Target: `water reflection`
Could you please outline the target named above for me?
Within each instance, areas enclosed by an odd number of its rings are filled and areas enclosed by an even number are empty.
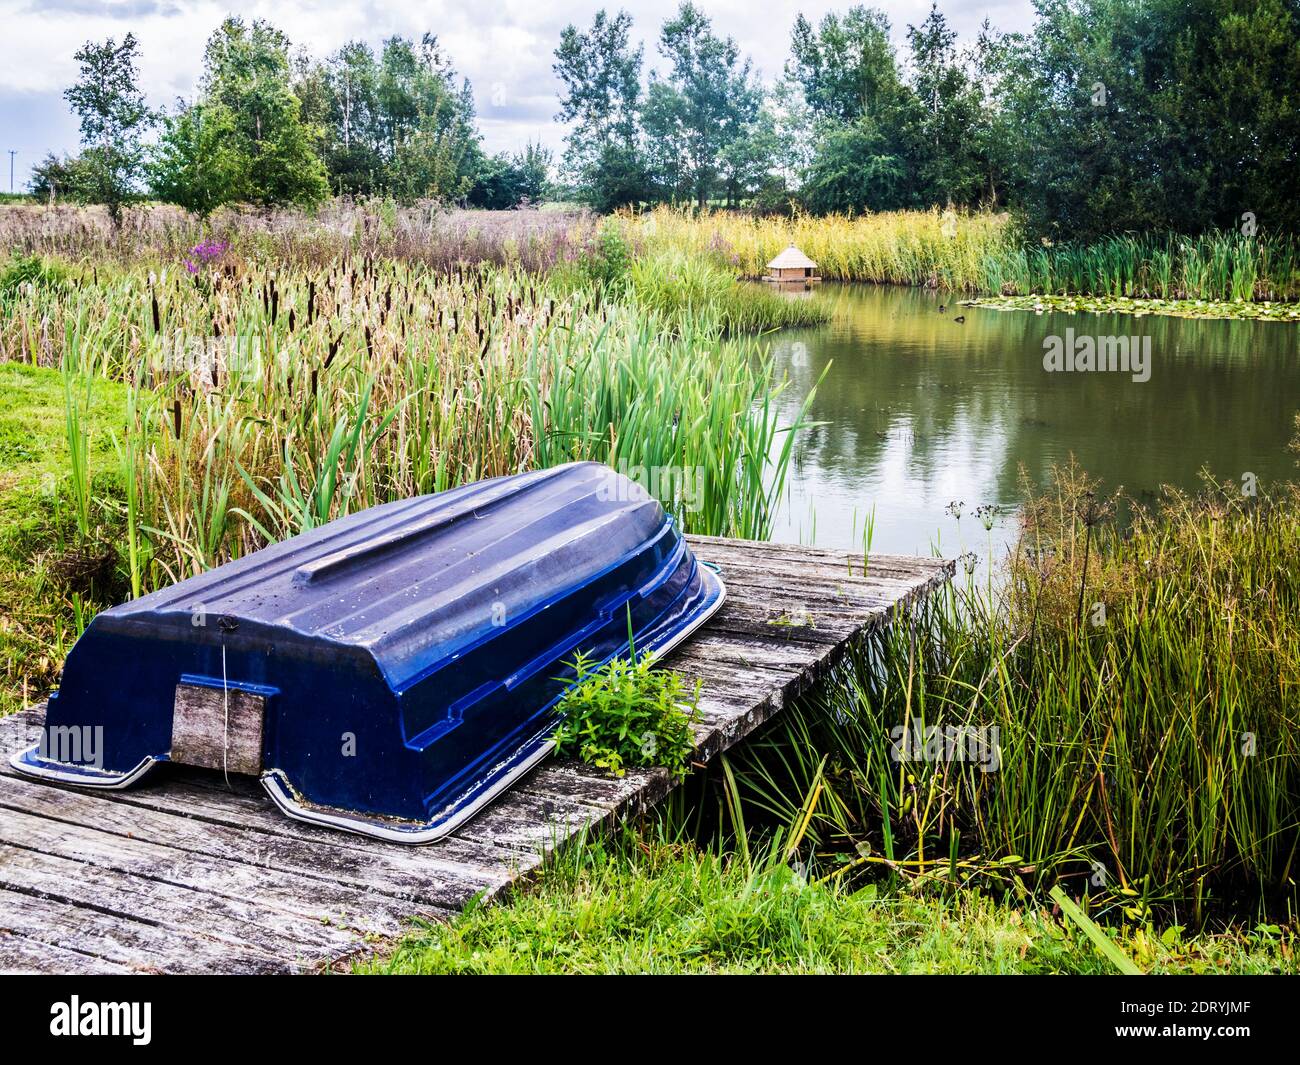
[[[771,342],[778,372],[792,381],[781,403],[790,418],[829,362],[832,366],[809,412],[821,425],[804,435],[775,537],[780,540],[859,548],[874,508],[873,550],[928,553],[936,545],[948,556],[970,547],[984,554],[988,539],[972,513],[981,504],[994,504],[1004,512],[991,536],[995,547],[1012,535],[1021,467],[1035,484],[1046,484],[1051,466],[1074,456],[1089,473],[1139,498],[1153,498],[1164,482],[1193,489],[1204,466],[1225,480],[1253,471],[1263,483],[1296,474],[1287,446],[1300,400],[1300,330],[1282,323],[1205,321],[1105,314],[1025,313],[954,307],[947,296],[925,291],[866,286],[824,286],[821,296],[836,304],[835,320],[824,327],[780,333]],[[1077,335],[1151,337],[1151,380],[1140,384],[1124,373],[1048,373],[1043,369],[1044,337],[1064,334],[1071,327]],[[967,504],[960,523],[944,509],[955,499]]]

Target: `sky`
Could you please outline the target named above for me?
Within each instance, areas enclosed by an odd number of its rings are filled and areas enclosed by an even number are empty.
[[[376,46],[394,33],[414,38],[433,31],[460,73],[472,82],[486,151],[515,151],[532,139],[560,151],[565,129],[554,122],[559,86],[552,71],[553,53],[565,24],[589,25],[596,10],[625,8],[634,18],[634,33],[645,41],[646,69],[662,63],[655,46],[659,28],[677,7],[677,0],[626,0],[622,3],[591,0],[417,0],[395,3],[294,0],[248,3],[201,0],[0,0],[0,191],[8,191],[11,150],[15,190],[23,190],[32,166],[52,151],[62,154],[78,148],[78,127],[61,93],[78,75],[73,53],[87,40],[136,34],[141,46],[141,86],[153,107],[172,106],[178,97],[193,97],[207,37],[228,14],[268,19],[287,34],[296,47],[323,57],[350,40],[363,39]],[[779,76],[788,54],[791,25],[800,11],[815,23],[826,11],[847,9],[854,0],[697,0],[720,34],[732,36],[767,80]],[[962,42],[972,39],[986,16],[1001,31],[1027,30],[1032,20],[1031,0],[947,0],[940,5]],[[921,22],[931,0],[874,0],[890,19],[896,43],[904,41],[907,25]]]

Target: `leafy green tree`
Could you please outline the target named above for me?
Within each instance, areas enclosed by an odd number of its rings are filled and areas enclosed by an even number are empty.
[[[456,89],[453,69],[439,49],[436,38],[426,33],[418,46],[399,36],[386,40],[380,62],[378,95],[382,152],[387,164],[387,186],[394,195],[408,201],[423,198],[459,199],[468,193],[484,158],[479,143],[472,92],[468,80]]]
[[[900,73],[887,18],[881,11],[859,5],[840,15],[831,12],[815,28],[800,14],[793,28],[787,77],[800,87],[810,116],[805,135],[812,154],[801,169],[800,192],[805,206],[816,211],[854,211],[890,209],[919,204],[924,198],[912,164],[919,139],[920,104]]]
[[[205,104],[201,102],[191,105],[182,104],[175,115],[164,119],[164,129],[148,167],[150,189],[157,198],[180,206],[204,218],[221,206],[251,198],[251,182],[248,170],[249,157],[239,150],[237,119],[225,105],[217,102]]]
[[[1022,187],[1016,162],[1017,141],[1020,131],[1012,110],[1007,106],[1016,72],[1016,56],[1026,47],[1020,34],[1000,34],[985,19],[971,53],[971,90],[975,97],[974,105],[978,116],[969,135],[971,146],[982,170],[980,201],[989,208],[996,208],[1019,194]]]
[[[641,97],[640,75],[644,50],[630,46],[631,17],[623,10],[611,18],[603,8],[594,17],[590,29],[584,33],[571,23],[563,30],[553,69],[564,86],[557,120],[574,124],[566,138],[565,168],[575,179],[582,197],[598,210],[607,211],[648,198],[646,165],[638,141],[638,122]]]
[[[957,34],[951,30],[935,3],[920,26],[908,26],[913,89],[918,104],[913,153],[913,179],[923,203],[975,205],[980,199],[987,168],[977,154],[981,142],[977,134],[982,116],[980,96],[972,84],[956,51]]]
[[[1239,226],[1248,211],[1257,225],[1294,230],[1300,225],[1294,175],[1300,152],[1300,4],[1285,0],[1036,0],[1037,21],[1008,85],[1007,105],[1017,124],[1015,167],[1023,177],[1021,204],[1030,234],[1082,241],[1129,230],[1201,231],[1216,226]]]
[[[907,95],[890,38],[890,24],[883,12],[860,5],[851,8],[842,16],[832,13],[825,16],[815,30],[801,13],[792,29],[791,58],[787,65],[787,74],[801,84],[809,107],[817,118],[852,122],[866,114],[884,129],[902,106]]]
[[[83,149],[78,168],[79,194],[90,202],[105,204],[114,225],[120,225],[123,206],[138,197],[138,184],[144,157],[142,138],[154,119],[137,84],[138,43],[130,32],[118,43],[111,37],[102,43],[88,42],[74,55],[80,66],[79,80],[63,94],[79,118]]]
[[[228,18],[209,39],[205,53],[205,72],[202,83],[204,107],[216,107],[234,119],[229,148],[243,159],[241,169],[246,179],[241,194],[259,203],[315,205],[329,193],[326,175],[317,151],[320,132],[303,122],[301,103],[292,89],[288,39],[282,32],[261,19],[247,25],[241,18]]]
[[[813,160],[801,189],[801,196],[806,206],[814,213],[875,211],[897,209],[906,205],[910,199],[905,183],[904,167],[898,156],[890,152],[886,139],[870,117],[864,116],[850,122],[832,121],[823,124]]]
[[[1247,211],[1259,226],[1300,232],[1300,199],[1296,172],[1300,164],[1300,2],[1288,0],[1159,0],[1151,6],[1152,35],[1141,40],[1157,126],[1174,134],[1162,139],[1165,156],[1160,171],[1160,200],[1170,212],[1169,224],[1180,228],[1241,227]]]
[[[647,138],[680,148],[669,169],[676,175],[675,189],[689,192],[698,206],[704,207],[718,190],[724,150],[744,135],[747,128],[757,117],[761,95],[752,79],[749,60],[742,61],[735,40],[714,35],[709,17],[687,0],[663,26],[658,49],[671,65],[666,79],[652,82],[653,106],[648,106],[644,117]]]
[[[321,151],[332,191],[342,194],[370,194],[383,190],[387,183],[387,162],[384,151],[383,117],[379,99],[380,68],[373,49],[364,42],[354,41],[346,44],[325,61],[299,63],[295,91],[302,103],[305,120],[323,132]]]
[[[85,202],[87,197],[86,190],[91,181],[86,164],[80,156],[50,154],[32,169],[27,188],[35,198],[52,203],[61,198],[73,202]]]
[[[473,98],[467,82],[457,86],[455,72],[432,34],[426,34],[417,42],[397,35],[386,40],[378,56],[365,42],[352,41],[322,62],[299,62],[295,84],[307,121],[321,132],[320,149],[333,191],[340,193],[386,193],[408,201],[422,198],[459,199],[469,191],[481,169],[496,170],[483,158],[475,125]]]
[[[470,206],[501,210],[539,202],[547,192],[552,155],[549,150],[538,144],[529,143],[524,151],[512,154],[502,153],[485,159],[468,196]]]
[[[780,150],[776,116],[767,106],[760,106],[755,116],[743,124],[737,135],[722,147],[719,153],[720,172],[727,206],[735,206],[752,199],[762,192],[767,199],[780,201],[785,186],[781,181],[772,181],[774,162]]]

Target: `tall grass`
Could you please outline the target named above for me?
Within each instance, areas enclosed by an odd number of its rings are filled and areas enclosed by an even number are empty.
[[[737,757],[737,781],[748,802],[791,824],[814,788],[821,796],[808,830],[821,850],[846,856],[836,876],[881,869],[928,883],[998,883],[1015,893],[1063,883],[1070,894],[1089,896],[1093,909],[1141,922],[1157,908],[1180,922],[1272,912],[1294,916],[1300,816],[1300,494],[1290,486],[1275,501],[1256,501],[1225,488],[1194,498],[1177,494],[1124,537],[1100,511],[1086,479],[1066,470],[1054,491],[1030,500],[1021,542],[1002,589],[956,585],[861,648],[822,694],[793,708]],[[998,729],[998,760],[898,759],[895,729],[915,721],[941,728]]]
[[[729,335],[776,328],[819,324],[830,316],[830,308],[810,292],[778,292],[756,284],[736,284],[735,272],[678,248],[643,254],[631,263],[629,274],[630,291],[636,305],[658,316],[678,316],[695,321],[717,321]]]
[[[777,218],[660,208],[643,214],[623,216],[632,239],[650,248],[667,249],[757,278],[766,272],[766,263],[793,241],[817,263],[824,278],[838,281],[916,285],[990,294],[1015,295],[1044,294],[1216,300],[1300,300],[1300,238],[1286,234],[1247,235],[1225,230],[1191,238],[1173,234],[1122,235],[1092,244],[1047,246],[1022,242],[1012,219],[1007,215],[943,213],[937,210],[890,212],[852,217],[840,216]]]
[[[772,217],[661,207],[645,213],[618,215],[617,225],[657,297],[672,298],[673,288],[657,284],[669,270],[705,295],[728,277],[759,278],[774,256],[793,241],[814,259],[827,280],[924,286],[995,295],[1061,295],[1230,301],[1300,300],[1300,238],[1287,234],[1218,231],[1191,238],[1169,233],[1119,235],[1091,244],[1024,242],[1011,215],[980,212],[904,211],[862,215]],[[131,210],[122,228],[112,229],[100,208],[0,206],[0,250],[21,265],[0,273],[0,292],[8,275],[27,281],[38,255],[98,265],[176,262],[201,239],[223,243],[239,256],[267,265],[324,268],[339,262],[389,258],[445,271],[480,263],[519,267],[535,275],[562,271],[600,254],[609,227],[583,211],[464,211],[425,204],[408,207],[379,199],[333,201],[316,212],[244,208],[222,210],[205,225],[176,208],[160,206]],[[787,322],[743,307],[765,303],[763,294],[733,295],[739,321],[765,318],[764,327]],[[786,312],[797,323],[800,312]]]
[[[763,349],[752,341],[723,339],[724,324],[710,307],[662,313],[609,297],[602,288],[566,290],[515,267],[436,270],[411,262],[366,260],[317,268],[264,267],[232,255],[195,277],[172,268],[153,275],[137,267],[104,268],[56,290],[30,285],[0,324],[6,356],[64,365],[69,376],[69,436],[78,486],[90,483],[75,430],[73,381],[110,377],[130,383],[126,430],[116,452],[126,483],[127,562],[135,591],[191,575],[261,545],[370,505],[484,478],[577,459],[605,460],[665,490],[664,503],[693,531],[763,538],[768,532],[791,452],[781,439],[799,426],[780,424],[770,401],[779,387]]]
[[[1171,234],[1116,236],[1091,245],[1029,246],[1012,249],[991,260],[985,291],[1006,294],[1088,295],[1160,299],[1195,299],[1229,301],[1300,300],[1300,241],[1293,235],[1246,236],[1235,232],[1217,232],[1193,238]]]
[[[113,228],[103,208],[72,206],[0,206],[0,254],[55,257],[101,264],[180,260],[191,247],[208,238],[226,245],[238,255],[266,263],[321,267],[342,259],[393,258],[446,270],[460,264],[520,265],[536,273],[577,259],[594,239],[596,220],[586,211],[475,211],[451,209],[432,202],[406,206],[379,199],[336,199],[312,212],[291,208],[224,207],[205,222],[174,206],[156,205],[127,209],[121,227]]]
[[[975,290],[983,286],[983,264],[988,255],[1000,253],[1013,239],[1008,217],[990,214],[946,215],[936,210],[879,213],[854,217],[832,216],[759,217],[725,212],[698,213],[664,207],[643,214],[622,216],[634,240],[650,247],[670,249],[726,268],[755,279],[767,273],[766,264],[793,241],[819,265],[821,275],[829,280],[915,285]]]

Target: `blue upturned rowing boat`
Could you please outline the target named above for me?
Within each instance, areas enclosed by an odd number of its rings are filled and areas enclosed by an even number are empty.
[[[638,653],[662,654],[689,635],[719,607],[726,591],[715,573],[699,564],[664,509],[625,477],[598,463],[579,463],[484,481],[441,493],[387,504],[345,517],[98,615],[75,645],[49,705],[41,743],[13,757],[14,768],[33,777],[81,786],[117,789],[134,783],[158,762],[175,761],[258,774],[279,808],[296,818],[401,842],[428,843],[452,831],[546,756],[558,718],[556,705],[573,680],[568,664],[580,649],[599,661],[627,652],[629,614]]]

